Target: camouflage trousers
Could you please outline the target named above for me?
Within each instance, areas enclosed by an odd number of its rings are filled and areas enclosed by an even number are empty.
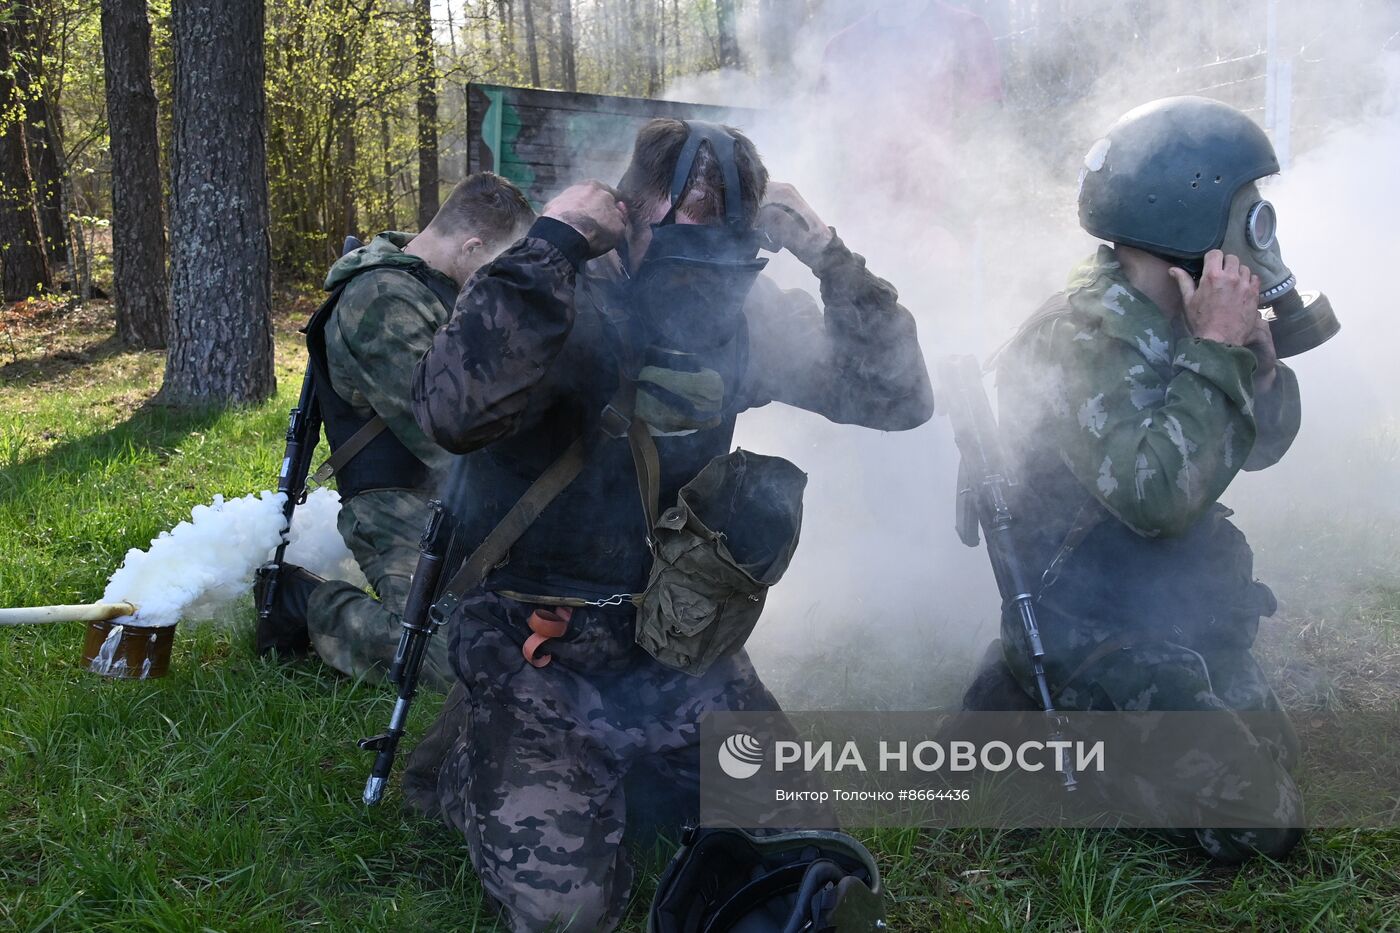
[[[428,498],[423,493],[404,489],[383,489],[363,492],[342,505],[337,521],[338,530],[379,598],[346,581],[328,581],[315,589],[308,603],[308,625],[314,648],[325,663],[344,673],[378,681],[387,674],[400,640],[402,614],[419,554],[419,541],[428,516]],[[453,682],[446,633],[440,633],[430,640],[419,683],[433,690],[446,691]]]
[[[575,609],[566,636],[546,643],[553,662],[535,669],[521,656],[532,606],[490,592],[466,598],[453,622],[453,657],[460,678],[433,729],[412,755],[405,776],[405,794],[418,809],[443,818],[465,834],[474,866],[485,890],[498,902],[512,931],[608,931],[617,925],[627,904],[633,876],[622,835],[640,842],[627,821],[648,820],[651,830],[676,829],[698,817],[699,717],[707,711],[767,711],[779,708],[742,650],[719,661],[702,677],[694,678],[659,665],[633,643],[633,611]]]
[[[1078,711],[1196,711],[1220,713],[1194,739],[1189,755],[1162,752],[1150,733],[1142,736],[1141,750],[1127,772],[1117,774],[1109,785],[1092,788],[1110,807],[1116,803],[1134,812],[1196,813],[1200,825],[1270,827],[1249,829],[1197,829],[1186,833],[1216,861],[1235,864],[1260,853],[1278,859],[1302,838],[1303,803],[1293,776],[1299,757],[1299,740],[1247,644],[1239,643],[1196,648],[1161,640],[1122,639],[1082,640],[1067,637],[1059,619],[1041,619],[1048,641],[1069,650],[1047,654],[1047,675],[1057,708]],[[1003,626],[1006,651],[989,651],[984,667],[963,702],[966,708],[1004,708],[1012,695],[1030,709],[1035,685],[1019,627]],[[1056,637],[1047,633],[1059,626]]]

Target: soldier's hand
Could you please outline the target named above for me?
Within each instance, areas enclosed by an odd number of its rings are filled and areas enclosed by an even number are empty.
[[[1211,250],[1204,258],[1204,269],[1198,286],[1184,270],[1174,267],[1168,271],[1179,287],[1185,308],[1187,327],[1195,337],[1243,347],[1254,334],[1262,318],[1258,308],[1260,279],[1234,255],[1228,255],[1219,250]]]
[[[1278,360],[1269,324],[1261,315],[1254,331],[1244,345],[1254,352],[1258,364],[1254,377],[1254,388],[1257,393],[1263,393],[1272,388],[1276,378]]]
[[[810,267],[816,264],[825,248],[832,241],[833,233],[791,184],[772,182],[767,187],[766,197],[756,219],[755,228],[764,238],[763,248],[776,252],[786,247],[799,261]]]
[[[603,255],[614,249],[623,237],[627,220],[627,208],[615,190],[599,181],[594,180],[570,186],[546,204],[541,216],[553,218],[569,225],[586,238],[589,246],[589,259]]]

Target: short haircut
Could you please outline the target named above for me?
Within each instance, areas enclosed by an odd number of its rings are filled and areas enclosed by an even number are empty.
[[[662,118],[649,121],[637,134],[631,161],[619,185],[621,196],[634,212],[668,199],[679,156],[689,134],[688,126],[680,120]],[[693,166],[686,208],[702,223],[717,223],[724,218],[723,172],[721,165],[708,144],[700,146]],[[745,222],[753,224],[766,190],[768,173],[754,144],[737,129],[725,125],[724,129],[735,139],[735,160],[740,180],[742,210]]]
[[[455,186],[428,226],[442,234],[480,237],[487,246],[496,247],[508,245],[523,235],[535,219],[535,213],[522,192],[509,180],[490,172],[480,172],[466,177]]]

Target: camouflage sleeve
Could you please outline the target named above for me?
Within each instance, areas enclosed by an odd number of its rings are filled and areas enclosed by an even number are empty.
[[[750,374],[755,406],[778,401],[821,414],[834,422],[860,425],[883,430],[907,430],[926,422],[934,412],[932,391],[913,316],[899,304],[896,289],[867,270],[864,259],[850,251],[839,238],[833,238],[814,270],[821,286],[822,308],[806,292],[781,290],[772,281],[760,276],[746,308],[750,326]]]
[[[1242,468],[1247,471],[1258,471],[1277,463],[1290,447],[1300,428],[1301,422],[1301,402],[1296,372],[1279,362],[1275,382],[1268,392],[1255,396],[1256,442]]]
[[[422,357],[443,317],[439,301],[425,286],[403,272],[387,270],[363,275],[351,283],[343,293],[326,332],[328,367],[334,390],[356,406],[367,406],[383,418],[394,435],[432,470],[444,468],[450,455],[427,437],[417,424],[411,406],[413,365]]]
[[[1038,358],[1051,361],[1044,372],[1049,403],[1056,414],[1057,445],[1076,478],[1114,514],[1141,534],[1150,536],[1182,534],[1221,495],[1244,463],[1257,438],[1252,383],[1256,362],[1250,350],[1193,338],[1178,339],[1174,346],[1133,344],[1092,329],[1083,329],[1073,319],[1059,318],[1042,328],[1036,339],[1046,339]],[[1148,358],[1172,373],[1164,380]]]
[[[548,403],[540,396],[549,391],[544,376],[563,347],[575,318],[574,291],[583,238],[566,225],[544,218],[536,222],[528,235],[479,271],[461,292],[450,320],[437,333],[414,375],[413,405],[419,426],[435,441],[453,453],[465,453],[522,429],[527,411],[541,411]]]

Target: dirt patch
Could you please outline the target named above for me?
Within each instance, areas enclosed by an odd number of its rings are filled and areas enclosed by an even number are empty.
[[[23,384],[31,387],[71,381],[74,373],[118,356],[163,358],[164,350],[138,351],[125,347],[115,336],[115,309],[111,301],[98,299],[83,301],[56,295],[0,305],[0,384]],[[298,331],[323,299],[319,292],[287,291],[274,296],[273,331],[279,342],[299,341]]]

